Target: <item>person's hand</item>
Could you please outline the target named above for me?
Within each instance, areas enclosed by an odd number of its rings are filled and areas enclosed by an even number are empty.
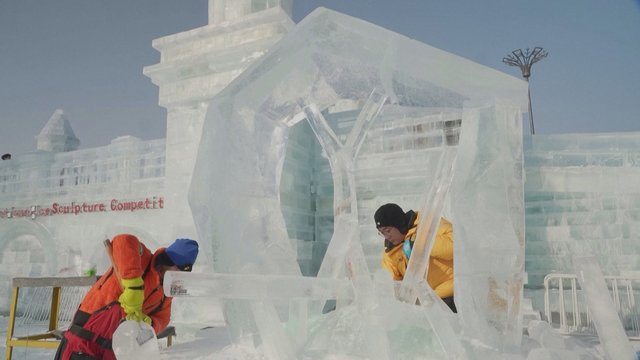
[[[123,291],[118,300],[126,315],[126,320],[143,321],[151,325],[151,318],[142,312],[142,308],[144,301],[144,282],[141,277],[130,279],[122,279]]]

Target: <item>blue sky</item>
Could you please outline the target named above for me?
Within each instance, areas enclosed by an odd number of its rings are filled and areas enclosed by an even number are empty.
[[[84,148],[107,145],[116,136],[133,135],[146,140],[165,137],[166,111],[158,105],[158,88],[142,75],[142,67],[159,63],[159,53],[150,46],[153,39],[202,26],[207,23],[207,0],[54,0],[0,0],[0,153],[24,153],[35,149],[35,137],[57,107],[64,110]],[[640,131],[640,66],[640,0],[451,0],[294,0],[293,19],[297,22],[318,6],[323,6],[363,19],[433,46],[518,77],[519,69],[505,66],[500,60],[514,49],[541,46],[549,51],[549,57],[532,66],[531,89],[536,130],[537,134]]]

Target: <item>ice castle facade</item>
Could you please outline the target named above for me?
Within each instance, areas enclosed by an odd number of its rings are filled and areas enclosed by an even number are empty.
[[[640,246],[638,239],[640,232],[640,133],[608,133],[604,134],[572,134],[525,137],[524,149],[526,181],[525,186],[526,226],[526,266],[530,286],[540,286],[548,273],[573,273],[571,256],[577,254],[592,254],[596,256],[605,274],[616,275],[637,273],[640,268]]]
[[[209,23],[203,27],[154,40],[153,45],[161,54],[160,62],[142,71],[159,87],[159,104],[167,109],[167,138],[148,141],[123,136],[102,147],[78,150],[79,142],[63,112],[57,110],[38,136],[38,150],[0,163],[0,310],[6,310],[11,277],[80,274],[90,267],[107,268],[100,241],[119,232],[135,233],[152,249],[179,237],[199,237],[205,234],[201,269],[220,271],[324,276],[379,269],[381,243],[371,220],[376,207],[394,201],[406,208],[422,209],[427,199],[439,202],[433,212],[452,218],[462,242],[456,244],[456,284],[463,284],[476,308],[460,309],[472,328],[483,332],[491,322],[502,336],[484,339],[493,346],[508,348],[519,342],[521,287],[539,288],[546,273],[573,272],[571,254],[595,254],[607,275],[638,270],[640,219],[640,133],[522,136],[521,115],[527,88],[522,81],[346,16],[322,10],[299,26],[290,21],[291,1],[209,0]],[[344,229],[355,228],[361,249],[353,269],[323,264],[324,255],[344,255],[347,249],[332,249],[335,229]],[[232,238],[240,227],[255,239],[247,244],[273,257],[257,263],[258,252],[248,251],[234,263],[224,260],[235,245],[219,239]],[[437,170],[445,159],[456,162],[453,180]],[[359,149],[353,167],[345,167],[342,149]],[[249,170],[238,166],[247,154],[263,154]],[[360,125],[375,119],[364,138],[355,137]],[[227,172],[240,175],[233,186],[219,175]],[[279,268],[278,260],[297,259],[298,266]],[[452,189],[449,195],[438,199],[437,185]],[[442,71],[419,73],[418,65]],[[324,31],[325,38],[313,38],[314,31]],[[496,313],[477,317],[477,310]],[[504,262],[486,262],[498,255]],[[255,262],[264,268],[246,268]],[[242,136],[256,136],[247,143]],[[271,143],[262,144],[267,134]]]

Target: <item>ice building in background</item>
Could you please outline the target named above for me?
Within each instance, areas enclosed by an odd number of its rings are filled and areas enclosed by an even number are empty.
[[[598,256],[604,272],[610,274],[627,273],[640,270],[640,262],[638,237],[640,233],[640,142],[639,133],[612,133],[608,134],[576,134],[536,136],[527,138],[525,143],[526,197],[527,259],[532,265],[528,271],[530,284],[540,284],[543,276],[551,272],[572,272],[571,265],[567,260],[569,255],[590,253]]]
[[[526,225],[526,267],[528,275],[528,287],[532,293],[542,287],[545,276],[551,273],[573,274],[572,256],[591,254],[597,257],[603,272],[608,275],[637,278],[640,267],[640,250],[638,241],[640,232],[640,133],[610,133],[597,134],[538,135],[526,138],[524,147],[526,180],[525,185]],[[532,296],[539,308],[543,308],[541,296]]]

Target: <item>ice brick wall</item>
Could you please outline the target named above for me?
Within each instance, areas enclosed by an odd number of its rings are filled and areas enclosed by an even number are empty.
[[[132,189],[132,182],[145,182],[140,188],[161,186],[165,172],[165,139],[145,141],[129,136],[114,139],[108,146],[61,153],[37,152],[15,156],[13,160],[0,163],[0,207],[15,208],[28,204],[57,199],[67,196],[82,195],[99,196],[106,193],[112,195],[129,193]]]
[[[529,278],[529,288],[541,285],[546,274],[553,272],[574,272],[570,255],[591,253],[596,256],[605,274],[614,275],[628,271],[637,271],[640,267],[640,153],[640,133],[630,133],[541,135],[525,138],[525,165],[526,173],[525,192],[526,214],[526,268]]]

